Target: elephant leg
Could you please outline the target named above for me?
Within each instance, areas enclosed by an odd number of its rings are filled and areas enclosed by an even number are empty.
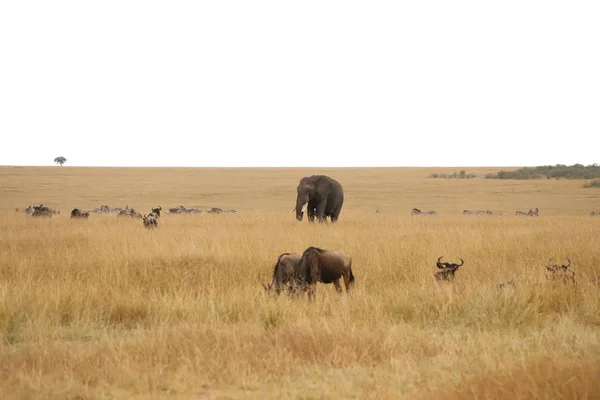
[[[326,199],[324,199],[317,204],[316,212],[316,216],[317,216],[319,222],[324,222],[325,211],[326,207]]]
[[[310,222],[314,222],[316,205],[316,202],[312,201],[309,201],[307,207],[308,219]]]
[[[341,211],[341,204],[337,206],[331,215],[331,219],[332,223],[336,222],[338,219],[339,215]]]
[[[333,281],[335,288],[338,293],[342,293],[342,288],[340,283],[340,279],[339,278]]]

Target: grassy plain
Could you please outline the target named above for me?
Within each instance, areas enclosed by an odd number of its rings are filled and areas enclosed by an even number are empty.
[[[598,398],[600,391],[600,338],[599,251],[600,219],[588,216],[591,209],[600,210],[600,190],[582,188],[582,181],[522,181],[429,179],[428,174],[460,170],[439,168],[323,169],[256,169],[0,167],[0,398],[179,398],[183,399],[238,398],[382,398],[465,399]],[[274,261],[281,252],[301,252],[310,245],[345,251],[352,256],[356,284],[351,295],[337,295],[331,285],[318,285],[316,302],[266,297],[260,283],[270,281]],[[292,212],[298,178],[314,173],[327,173],[343,183],[347,197],[338,224],[297,223]],[[144,229],[141,221],[94,214],[88,220],[70,221],[69,211],[75,207],[92,209],[101,205],[132,206],[146,213],[153,205],[237,209],[236,215],[163,215],[155,232]],[[544,265],[551,256],[560,262],[569,256],[578,279],[576,286],[546,282]],[[434,282],[435,260],[442,254],[449,260],[465,259],[453,283]],[[48,219],[32,219],[14,211],[39,202],[62,209],[61,215]],[[462,209],[489,209],[506,212],[502,217],[462,216]],[[412,207],[439,210],[437,217],[410,217]],[[540,208],[540,217],[514,217],[515,209]],[[496,285],[512,278],[517,286],[502,290]],[[482,176],[496,168],[466,169]]]

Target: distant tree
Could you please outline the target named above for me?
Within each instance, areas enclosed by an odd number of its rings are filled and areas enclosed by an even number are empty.
[[[65,157],[61,156],[60,157],[56,157],[53,161],[61,166],[63,166],[63,164],[68,160]]]

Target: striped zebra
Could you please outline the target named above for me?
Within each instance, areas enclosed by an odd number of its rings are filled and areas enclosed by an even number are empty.
[[[421,209],[413,208],[411,212],[411,215],[437,215],[437,212],[433,210],[429,211],[422,211],[420,210]]]
[[[493,215],[493,212],[489,210],[463,210],[463,215]]]
[[[518,216],[539,216],[539,210],[537,207],[535,210],[529,209],[530,210],[526,212],[524,211],[517,210],[515,215]]]

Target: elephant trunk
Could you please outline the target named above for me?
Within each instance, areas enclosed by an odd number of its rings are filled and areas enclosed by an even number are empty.
[[[296,212],[296,217],[298,221],[302,221],[305,209],[306,209],[308,201],[308,199],[304,199],[303,197],[299,196],[298,196],[295,210]]]

